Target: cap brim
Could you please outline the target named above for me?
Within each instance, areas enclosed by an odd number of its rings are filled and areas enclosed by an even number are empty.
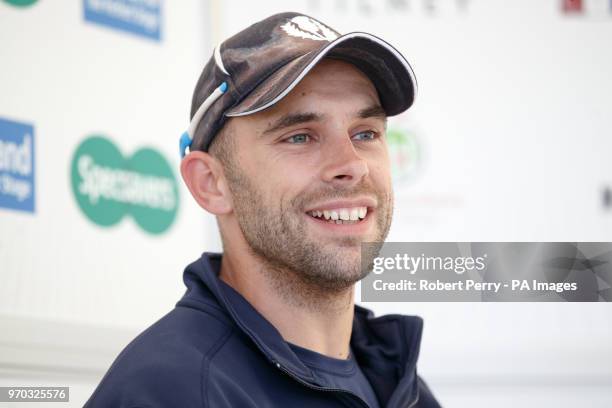
[[[308,73],[322,58],[327,57],[344,60],[356,66],[372,81],[378,92],[382,106],[389,117],[398,114],[409,108],[413,103],[417,93],[417,82],[410,64],[396,49],[382,39],[367,33],[353,32],[339,37],[318,50],[301,56],[289,62],[273,73],[261,83],[241,101],[227,112],[224,116],[233,117],[249,115],[263,110],[272,106],[288,94]]]

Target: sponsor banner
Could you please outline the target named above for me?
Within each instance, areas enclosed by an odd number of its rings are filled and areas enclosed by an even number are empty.
[[[71,182],[73,194],[80,208],[87,218],[99,226],[106,227],[114,226],[121,221],[124,216],[129,214],[142,229],[151,234],[160,234],[166,232],[175,220],[179,204],[179,195],[177,181],[170,165],[161,153],[151,148],[140,148],[130,158],[125,158],[115,144],[104,136],[92,135],[84,140],[75,151],[71,164]]]
[[[0,208],[7,208],[27,212],[35,212],[35,162],[34,129],[33,125],[8,120],[0,118]]]
[[[83,0],[84,16],[85,21],[91,22],[158,41],[161,41],[162,9],[162,0]]]
[[[391,242],[387,243],[362,243],[362,273],[369,273],[361,282],[361,300],[367,302],[405,301],[414,302],[477,302],[481,301],[502,302],[602,302],[612,301],[612,243],[524,242],[429,242]]]

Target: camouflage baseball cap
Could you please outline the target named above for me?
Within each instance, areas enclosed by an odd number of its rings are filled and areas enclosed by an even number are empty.
[[[249,115],[263,110],[275,104],[290,92],[311,69],[324,57],[339,59],[352,64],[361,70],[372,82],[376,88],[383,108],[389,117],[398,114],[411,107],[417,92],[416,78],[408,62],[394,47],[374,35],[362,32],[353,32],[343,35],[314,18],[293,11],[274,15],[252,25],[221,43],[215,48],[196,85],[192,99],[191,122],[188,130],[182,135],[180,146],[181,155],[185,154],[186,149],[207,151],[216,134],[223,126],[228,118]]]

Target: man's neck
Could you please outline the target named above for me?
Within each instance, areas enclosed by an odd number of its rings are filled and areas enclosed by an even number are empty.
[[[279,331],[285,341],[334,358],[344,359],[348,357],[354,310],[354,286],[338,291],[327,291],[314,284],[310,284],[301,279],[296,272],[276,269],[261,261],[257,256],[250,254],[245,257],[238,257],[226,252],[222,259],[220,278],[236,290]]]

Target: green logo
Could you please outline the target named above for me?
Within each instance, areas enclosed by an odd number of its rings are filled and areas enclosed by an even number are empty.
[[[128,159],[124,158],[118,148],[107,138],[97,135],[92,135],[84,140],[75,151],[71,164],[71,177],[72,191],[81,210],[91,221],[100,226],[109,227],[119,223],[125,214],[129,214],[144,231],[153,234],[162,234],[172,225],[177,213],[179,202],[178,186],[173,171],[164,157],[158,152],[150,148],[140,148]]]
[[[408,131],[402,128],[395,127],[388,130],[386,135],[388,141],[391,163],[392,177],[396,183],[401,184],[411,180],[418,172],[421,159],[421,150],[416,136],[414,132]]]
[[[27,7],[32,5],[38,1],[39,0],[3,0],[7,3],[14,6],[19,7]]]

